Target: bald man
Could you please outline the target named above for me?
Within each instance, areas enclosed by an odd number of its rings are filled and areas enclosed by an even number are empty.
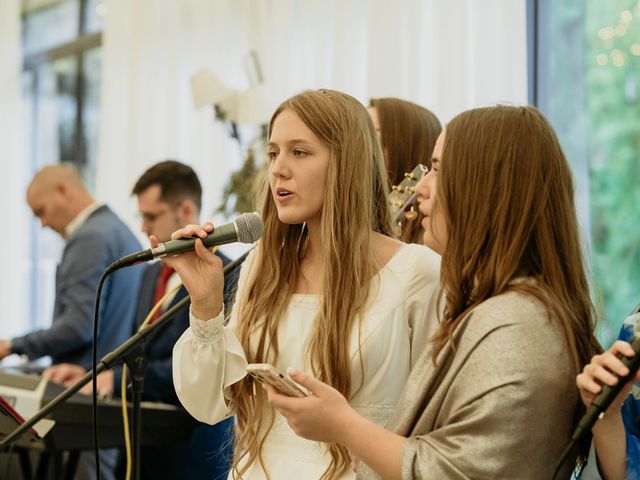
[[[62,165],[46,166],[34,176],[27,190],[27,201],[35,216],[39,218],[43,227],[49,227],[62,236],[66,242],[62,258],[56,273],[54,313],[51,328],[35,331],[11,340],[0,340],[0,359],[12,353],[25,354],[31,359],[50,355],[53,364],[65,362],[78,364],[88,369],[91,364],[92,334],[95,296],[100,277],[107,266],[120,257],[141,249],[140,244],[130,230],[107,206],[98,204],[87,190],[76,171],[70,167]],[[98,344],[98,359],[112,350],[129,337],[129,327],[137,302],[135,296],[139,288],[141,269],[137,267],[117,271],[108,278],[102,290]]]

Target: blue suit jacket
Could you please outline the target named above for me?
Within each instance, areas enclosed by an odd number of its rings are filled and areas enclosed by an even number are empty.
[[[54,314],[50,329],[36,331],[12,340],[12,352],[26,355],[32,359],[50,355],[53,363],[67,362],[81,365],[89,370],[91,363],[92,336],[95,296],[100,277],[107,266],[119,258],[141,249],[140,244],[127,226],[106,206],[101,206],[90,215],[85,222],[67,241],[56,275]],[[117,271],[108,278],[103,287],[101,299],[98,339],[98,359],[113,350],[128,337],[131,319],[136,305],[136,294],[139,288],[141,267],[133,267]]]

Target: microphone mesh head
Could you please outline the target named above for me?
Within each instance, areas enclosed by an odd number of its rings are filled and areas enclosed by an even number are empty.
[[[238,241],[242,243],[254,243],[261,237],[264,227],[260,217],[257,213],[253,212],[254,213],[246,213],[242,214],[234,220],[238,234]]]

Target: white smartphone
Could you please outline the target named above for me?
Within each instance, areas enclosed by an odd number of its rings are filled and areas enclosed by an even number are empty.
[[[308,393],[304,391],[302,387],[297,384],[287,375],[280,373],[273,365],[262,363],[247,364],[246,371],[259,382],[271,385],[284,395],[298,397],[304,397],[308,395]]]

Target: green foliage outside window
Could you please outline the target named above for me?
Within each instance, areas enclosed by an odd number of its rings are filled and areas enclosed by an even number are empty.
[[[606,346],[614,340],[623,319],[640,301],[640,105],[638,101],[640,73],[640,2],[625,0],[587,0],[585,15],[585,106],[587,114],[587,143],[589,155],[589,188],[593,270],[599,285],[605,308],[605,323],[600,336]]]
[[[585,241],[585,247],[594,282],[594,299],[602,319],[598,335],[604,346],[610,345],[616,338],[622,321],[640,301],[640,106],[639,102],[640,62],[640,0],[573,0],[560,2],[550,1],[541,3],[548,9],[539,33],[546,40],[539,52],[544,69],[541,75],[540,105],[554,126],[573,169],[577,187],[576,198]]]
[[[586,4],[585,21],[585,68],[586,110],[588,118],[589,184],[593,270],[603,297],[605,309],[605,324],[601,333],[602,340],[607,346],[615,338],[622,320],[640,301],[640,105],[638,101],[640,73],[640,2],[625,0],[610,1],[588,0]]]

